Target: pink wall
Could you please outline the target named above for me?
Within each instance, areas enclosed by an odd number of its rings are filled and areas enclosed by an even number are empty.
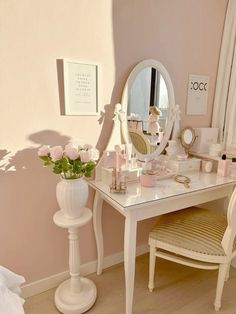
[[[113,99],[115,102],[119,100],[122,92],[123,85],[131,69],[135,64],[144,59],[151,58],[158,60],[166,67],[171,77],[174,86],[176,102],[180,105],[182,113],[182,125],[201,126],[209,126],[211,121],[212,105],[222,32],[226,8],[227,4],[227,0],[220,1],[208,0],[180,0],[176,1],[170,0],[139,0],[135,1],[135,6],[133,1],[119,0],[121,1],[114,1],[113,10],[113,25],[117,84],[113,94]],[[188,74],[196,74],[209,75],[210,79],[210,87],[208,101],[208,108],[207,115],[203,116],[186,116],[186,110],[188,79]]]
[[[1,29],[0,34],[0,61],[1,67],[0,84],[1,88],[0,95],[1,110],[0,155],[2,159],[0,166],[1,198],[0,217],[0,236],[1,242],[0,263],[25,276],[28,282],[43,278],[68,269],[67,246],[66,232],[55,226],[52,221],[53,214],[58,208],[55,196],[55,186],[59,179],[48,169],[44,169],[37,157],[37,148],[43,144],[65,144],[71,138],[78,138],[82,141],[96,144],[101,148],[105,147],[110,130],[113,105],[120,100],[123,87],[130,71],[137,62],[147,58],[153,58],[162,62],[168,70],[173,82],[176,99],[182,110],[182,125],[205,126],[210,125],[213,96],[220,46],[227,0],[216,1],[212,0],[138,0],[134,1],[128,0],[111,1],[107,0],[94,1],[80,0],[55,0],[49,1],[12,0],[0,2]],[[99,62],[101,66],[100,88],[100,106],[105,109],[107,115],[103,125],[99,124],[98,117],[66,116],[60,115],[56,61],[62,58],[69,58]],[[188,73],[210,75],[210,90],[208,102],[208,114],[204,116],[188,117],[185,113]],[[105,204],[103,220],[105,243],[105,254],[109,255],[122,250],[124,218]],[[96,259],[96,252],[92,224],[88,225],[80,229],[82,264]],[[154,221],[150,220],[138,225],[138,240],[141,244],[147,240],[148,230]],[[93,195],[92,190],[88,204],[92,204]]]

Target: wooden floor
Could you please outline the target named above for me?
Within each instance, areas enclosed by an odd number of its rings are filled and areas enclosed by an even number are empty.
[[[151,293],[147,290],[148,276],[148,256],[147,254],[137,258],[135,284],[134,302],[133,313],[138,314],[208,314],[215,313],[213,305],[215,294],[217,275],[217,271],[212,271],[198,270],[159,259],[157,260],[156,275],[156,289]],[[124,293],[124,280],[123,263],[119,265],[106,269],[100,277],[95,274],[88,277],[96,283],[98,294],[96,304],[86,313],[93,314],[124,314],[124,304],[125,300]],[[26,300],[25,307],[26,314],[59,314],[54,304],[54,296],[55,288],[39,295],[34,296]],[[230,278],[225,284],[222,301],[222,308],[219,314],[236,314],[236,269],[231,267]]]

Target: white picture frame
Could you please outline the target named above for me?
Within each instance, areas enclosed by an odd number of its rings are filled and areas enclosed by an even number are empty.
[[[98,94],[98,64],[87,62],[82,62],[77,60],[67,59],[63,59],[63,67],[64,89],[64,93],[65,115],[99,115]]]
[[[206,115],[207,113],[207,103],[208,99],[209,83],[209,76],[201,75],[189,74],[188,96],[187,101],[187,115]]]

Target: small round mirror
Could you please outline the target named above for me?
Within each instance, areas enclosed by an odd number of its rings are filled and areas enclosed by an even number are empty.
[[[181,144],[184,148],[187,155],[189,154],[189,150],[190,150],[196,138],[195,132],[193,128],[188,126],[183,129],[180,134],[180,140]]]
[[[193,140],[193,134],[191,130],[190,129],[186,129],[183,135],[184,142],[188,145],[190,145]]]

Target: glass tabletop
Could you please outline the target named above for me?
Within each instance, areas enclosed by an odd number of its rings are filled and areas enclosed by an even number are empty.
[[[144,203],[151,202],[160,201],[168,198],[175,197],[181,195],[203,190],[221,186],[230,185],[236,184],[236,180],[228,177],[223,177],[219,176],[215,173],[191,172],[183,174],[190,178],[189,188],[180,183],[175,181],[174,178],[170,178],[162,180],[157,180],[154,187],[143,187],[139,182],[129,183],[127,185],[127,189],[125,194],[114,193],[110,192],[109,186],[101,181],[90,181],[89,184],[90,186],[99,191],[106,197],[117,203],[120,206],[124,208],[140,205]]]

